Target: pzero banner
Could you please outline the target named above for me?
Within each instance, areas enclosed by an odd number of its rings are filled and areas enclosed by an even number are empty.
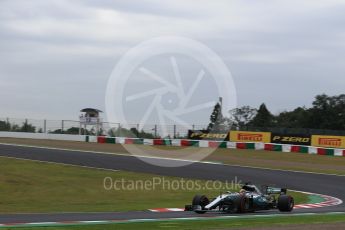
[[[197,140],[214,140],[219,141],[228,140],[229,138],[229,133],[209,133],[209,131],[205,130],[188,130],[188,139]]]
[[[311,144],[311,137],[310,135],[292,134],[288,134],[288,135],[276,133],[272,133],[271,138],[271,142],[274,143],[286,144],[301,145],[306,145],[310,146]]]

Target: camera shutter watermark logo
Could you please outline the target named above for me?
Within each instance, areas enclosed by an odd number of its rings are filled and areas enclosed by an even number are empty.
[[[173,124],[183,127],[185,130],[192,129],[192,122],[187,120],[188,115],[206,109],[210,115],[218,97],[222,97],[222,104],[224,109],[235,108],[237,100],[235,86],[230,71],[219,56],[209,48],[200,42],[185,37],[159,37],[145,41],[134,47],[124,54],[115,67],[108,81],[105,100],[107,120],[111,123],[121,123],[121,127],[129,128],[133,121],[131,117],[136,117],[139,131],[151,124],[159,124],[159,137],[170,137],[168,127]],[[204,148],[195,148],[168,150],[147,146],[140,148],[134,145],[123,145],[129,152],[136,155],[177,157],[182,160],[163,161],[156,158],[139,158],[149,163],[160,166],[171,167],[183,166],[203,159],[215,150]],[[194,68],[193,76],[190,70],[187,74],[178,64],[183,63],[188,59],[192,61],[188,62],[188,69]],[[161,67],[159,73],[153,68]],[[197,103],[192,98],[199,97]]]

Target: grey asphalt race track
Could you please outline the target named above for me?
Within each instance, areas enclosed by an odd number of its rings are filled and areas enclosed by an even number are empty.
[[[158,174],[165,176],[174,176],[187,178],[228,181],[232,181],[236,177],[243,182],[249,181],[259,184],[267,184],[290,189],[316,193],[333,196],[345,201],[345,177],[341,176],[272,170],[215,164],[195,163],[187,166],[176,168],[161,167],[148,164],[137,158],[132,156],[115,155],[77,151],[73,151],[30,147],[6,145],[0,144],[0,156],[5,156],[26,159],[46,161],[109,169]],[[153,219],[165,218],[192,217],[197,215],[191,212],[179,212],[157,213],[146,211],[131,211],[133,212],[95,213],[70,213],[48,214],[4,214],[0,215],[0,223],[40,222],[63,221],[104,220],[118,220],[155,218]],[[312,209],[298,209],[293,211],[293,213],[345,212],[345,207],[344,203],[337,206]],[[278,213],[275,211],[256,212],[256,214]],[[164,159],[153,159],[158,163],[162,161],[175,161]],[[222,215],[210,213],[202,216]]]

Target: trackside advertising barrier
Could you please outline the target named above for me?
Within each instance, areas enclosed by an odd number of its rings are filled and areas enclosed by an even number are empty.
[[[290,134],[288,135],[276,133],[272,133],[271,138],[271,143],[289,144],[298,145],[305,145],[310,146],[311,144],[311,135]]]
[[[261,150],[281,152],[286,152],[306,154],[324,155],[333,156],[345,156],[345,149],[339,149],[319,147],[288,144],[262,143],[264,142],[232,142],[226,141],[204,140],[173,139],[149,139],[135,138],[117,137],[113,137],[99,136],[99,137],[87,139],[86,141],[93,142],[103,143],[118,144],[128,144],[151,145],[161,145],[180,146],[201,147],[217,148],[240,149],[246,149]]]
[[[329,136],[317,135],[313,135],[312,137],[312,141],[311,145],[314,146],[324,147],[329,148],[339,148],[344,149],[345,147],[345,136]]]
[[[269,132],[258,132],[240,131],[231,131],[230,134],[230,141],[235,142],[257,142],[270,143],[271,141],[271,133]]]
[[[234,142],[236,141],[199,140],[181,139],[157,139],[135,138],[120,137],[98,136],[71,135],[63,134],[26,133],[16,132],[0,132],[0,137],[13,138],[18,138],[39,139],[46,140],[48,139],[55,140],[83,141],[87,142],[105,144],[126,144],[149,145],[183,146],[198,147],[237,149],[245,149],[262,150],[282,152],[287,152],[305,154],[309,154],[333,156],[341,156],[345,157],[345,136],[329,136],[313,135],[312,140],[313,144],[320,146],[311,146],[291,144],[269,143],[264,143],[265,139],[264,135],[262,135],[262,142],[245,142],[243,138],[238,138],[242,141]],[[255,136],[254,140],[258,141],[261,137]],[[251,134],[257,134],[257,132],[248,132]]]
[[[211,133],[207,130],[188,130],[188,139],[197,140],[216,140],[218,141],[229,140],[229,132],[223,133]]]

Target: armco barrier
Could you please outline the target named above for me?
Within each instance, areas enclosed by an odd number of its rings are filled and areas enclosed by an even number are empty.
[[[285,152],[300,153],[321,155],[334,156],[345,156],[345,149],[339,149],[325,148],[309,146],[300,145],[278,144],[274,143],[250,142],[237,142],[217,141],[199,140],[177,139],[149,139],[135,138],[113,137],[106,137],[102,136],[97,138],[98,143],[107,143],[130,144],[159,145],[189,147],[191,146],[196,147],[223,148],[236,149],[246,149],[261,150],[281,152]]]

